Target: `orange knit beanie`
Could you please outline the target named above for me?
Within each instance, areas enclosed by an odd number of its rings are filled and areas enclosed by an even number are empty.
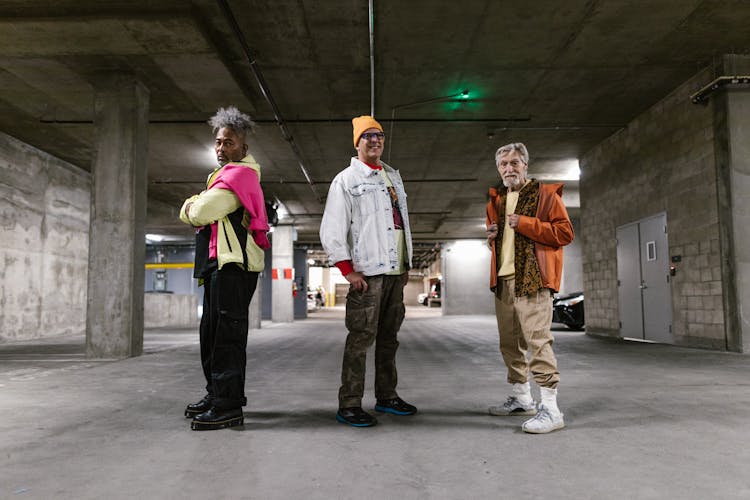
[[[355,150],[357,146],[362,133],[371,128],[375,128],[382,132],[383,132],[383,128],[381,126],[372,116],[366,115],[362,115],[352,119],[353,129],[353,141]]]

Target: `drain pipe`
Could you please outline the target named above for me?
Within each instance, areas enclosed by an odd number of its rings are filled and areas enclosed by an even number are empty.
[[[370,66],[371,88],[370,96],[371,100],[371,112],[370,114],[374,119],[375,115],[375,77],[374,44],[374,0],[369,0],[369,34]]]
[[[217,0],[237,40],[240,44],[247,59],[263,95],[272,109],[276,122],[280,129],[282,136],[289,144],[296,158],[302,172],[307,182],[319,203],[323,204],[323,200],[319,193],[315,184],[304,165],[301,152],[289,130],[261,72],[254,58],[253,58],[246,40],[227,1],[228,0]]]

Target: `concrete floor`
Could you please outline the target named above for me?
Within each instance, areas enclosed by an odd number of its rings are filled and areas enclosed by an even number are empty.
[[[438,309],[409,308],[399,350],[400,394],[421,409],[414,417],[381,416],[376,428],[356,429],[334,421],[340,361],[345,335],[341,310],[325,310],[292,325],[264,323],[262,329],[251,331],[248,350],[246,426],[213,432],[192,432],[182,413],[185,404],[203,396],[196,331],[151,330],[146,333],[146,355],[121,361],[90,361],[83,358],[81,337],[34,343],[0,345],[0,499],[182,499],[186,498],[311,499],[720,499],[750,499],[750,382],[750,357],[650,344],[602,340],[561,328],[556,331],[556,350],[562,375],[559,399],[568,427],[548,435],[526,435],[518,429],[524,417],[490,417],[485,407],[502,400],[506,390],[493,316],[440,317]],[[366,407],[374,405],[371,377],[367,384]]]

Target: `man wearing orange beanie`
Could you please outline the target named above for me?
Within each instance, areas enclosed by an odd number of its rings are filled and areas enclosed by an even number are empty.
[[[396,392],[397,376],[395,357],[398,346],[397,334],[404,318],[403,289],[407,282],[412,260],[412,246],[405,192],[399,172],[381,161],[385,138],[381,125],[372,116],[360,116],[353,119],[353,143],[358,155],[332,180],[320,229],[321,242],[329,257],[350,284],[347,296],[345,324],[348,330],[343,360],[337,421],[357,427],[369,427],[377,424],[376,418],[362,409],[367,349],[375,342],[375,411],[397,415],[413,415],[418,409],[400,398]]]

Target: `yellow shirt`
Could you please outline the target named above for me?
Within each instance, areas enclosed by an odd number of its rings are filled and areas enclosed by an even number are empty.
[[[499,277],[506,280],[514,278],[515,269],[514,271],[515,249],[514,245],[515,237],[515,230],[509,226],[508,215],[513,214],[517,205],[520,191],[512,191],[508,190],[506,199],[503,236],[502,238],[500,254],[501,264],[498,273]]]

